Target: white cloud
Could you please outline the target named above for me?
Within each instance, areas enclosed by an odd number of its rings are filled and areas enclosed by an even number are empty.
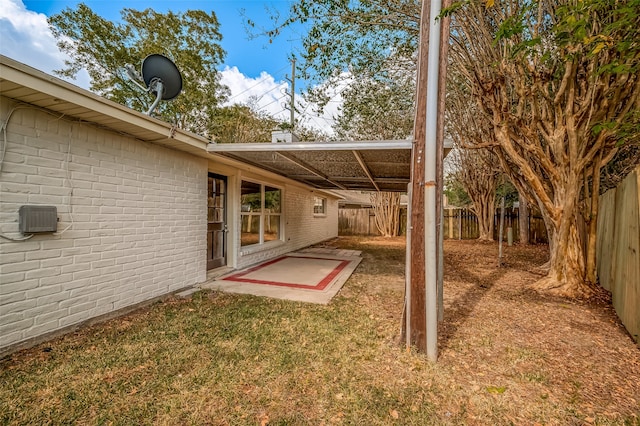
[[[344,100],[342,94],[349,86],[353,80],[349,73],[343,73],[340,78],[338,83],[334,85],[321,85],[320,87],[329,98],[328,102],[319,113],[317,104],[313,103],[302,102],[297,108],[302,111],[300,121],[304,124],[313,127],[317,127],[322,129],[330,135],[335,133],[332,128],[334,121],[334,117],[338,116]]]
[[[56,41],[49,28],[46,16],[26,9],[21,0],[0,0],[0,53],[15,60],[26,64],[47,73],[52,74],[54,70],[63,68],[66,55],[57,48]],[[87,73],[80,73],[73,83],[85,88],[89,88],[89,79]]]
[[[285,92],[289,90],[289,86],[288,82],[276,82],[274,77],[263,71],[258,78],[254,78],[248,77],[241,73],[237,67],[227,67],[221,72],[222,76],[221,82],[230,88],[231,94],[229,97],[227,104],[245,104],[254,106],[258,109],[264,111],[277,118],[282,118],[288,113],[284,106],[289,97]]]
[[[230,88],[231,94],[227,104],[244,104],[253,106],[257,109],[265,112],[277,119],[288,121],[291,113],[288,108],[289,100],[290,85],[288,81],[275,81],[274,77],[263,71],[258,78],[246,77],[238,68],[234,67],[227,67],[221,72],[222,76],[221,82]],[[338,109],[342,101],[340,88],[336,88],[333,93],[332,101],[325,108],[322,114],[317,114],[315,105],[307,103],[298,92],[295,97],[297,113],[295,118],[303,125],[319,129],[328,134],[333,134],[332,125],[334,115],[338,114]]]

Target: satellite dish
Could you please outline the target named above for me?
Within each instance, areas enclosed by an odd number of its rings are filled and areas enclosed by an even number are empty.
[[[182,77],[177,67],[171,60],[164,56],[157,54],[148,55],[143,61],[142,66],[142,76],[146,85],[151,89],[154,82],[158,80],[162,82],[163,86],[163,92],[161,96],[161,100],[169,100],[175,98],[182,91]]]
[[[169,59],[163,55],[153,54],[148,56],[143,60],[142,67],[142,77],[137,73],[132,65],[126,64],[125,68],[131,80],[143,90],[156,94],[156,98],[146,114],[150,116],[161,100],[170,100],[178,96],[182,89],[182,77],[176,65]],[[147,88],[137,82],[142,80]]]

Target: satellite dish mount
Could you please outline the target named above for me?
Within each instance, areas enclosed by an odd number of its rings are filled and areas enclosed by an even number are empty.
[[[146,57],[142,63],[142,76],[137,72],[132,65],[128,64],[125,67],[129,76],[134,83],[144,91],[155,94],[156,98],[146,114],[150,116],[161,100],[170,100],[178,96],[182,89],[182,77],[176,65],[168,58],[162,55],[157,54],[153,54]],[[145,87],[139,83],[144,81]]]

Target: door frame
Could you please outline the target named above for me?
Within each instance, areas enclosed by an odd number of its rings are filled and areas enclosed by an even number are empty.
[[[229,196],[229,180],[228,176],[223,175],[213,172],[208,172],[207,177],[207,248],[206,269],[207,271],[222,267],[227,266],[229,261],[228,224],[229,212],[228,214]],[[210,194],[209,193],[209,178],[218,179],[224,181],[224,190],[222,199],[223,209],[222,222],[209,222],[209,206],[208,202]],[[212,261],[210,259],[212,252],[214,252],[212,244],[209,244],[209,223],[222,223],[222,230],[217,230],[223,232],[223,256],[221,257],[222,261],[219,265],[210,266]]]

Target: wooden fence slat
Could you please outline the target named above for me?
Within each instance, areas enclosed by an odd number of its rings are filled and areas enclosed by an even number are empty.
[[[338,229],[339,235],[380,235],[375,224],[375,217],[371,215],[372,211],[371,209],[361,209],[357,208],[353,209],[349,208],[339,208],[338,225]]]
[[[450,239],[475,239],[479,237],[479,225],[477,217],[468,209],[446,209],[444,213],[444,237]],[[546,228],[542,217],[535,215],[531,211],[529,215],[530,237],[530,243],[548,243]],[[512,227],[513,231],[514,241],[519,241],[519,224],[518,215],[519,213],[517,209],[509,209],[505,214],[505,228]],[[499,211],[497,209],[494,217],[494,239],[498,240],[498,229]],[[504,237],[506,240],[506,231]]]
[[[640,334],[640,209],[639,205],[640,191],[638,179],[639,167],[628,176],[617,188],[615,196],[615,225],[610,288],[612,295],[612,303],[621,321],[637,342]]]
[[[618,316],[626,328],[638,343],[640,332],[640,165],[618,187],[607,192],[601,196],[599,205],[597,239],[597,267],[600,284],[612,292],[612,302]]]
[[[616,189],[612,189],[600,196],[599,205],[597,236],[596,240],[597,266],[599,281],[604,289],[611,290],[610,284],[612,279],[612,264],[613,256],[606,256],[601,254],[608,253],[612,254],[614,249],[613,245],[615,238],[615,209]]]

